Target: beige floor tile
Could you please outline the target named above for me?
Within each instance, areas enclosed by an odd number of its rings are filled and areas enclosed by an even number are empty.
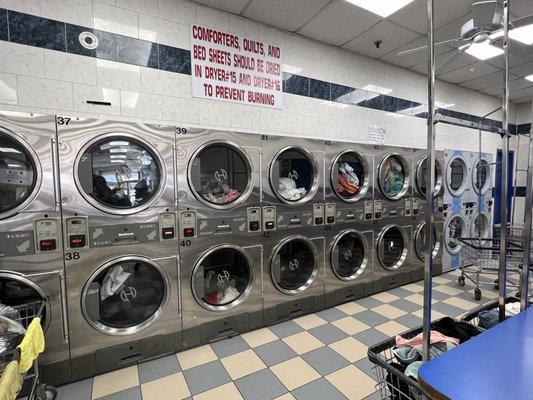
[[[167,399],[180,400],[188,398],[191,395],[182,372],[180,372],[175,374],[143,384],[141,387],[142,396],[143,400],[156,400]]]
[[[374,328],[378,330],[381,332],[390,337],[394,337],[395,335],[400,334],[410,329],[401,324],[395,321],[390,321],[383,324],[377,326]]]
[[[346,367],[331,374],[326,376],[325,378],[350,400],[357,400],[362,399],[373,393],[377,389],[375,388],[376,382],[352,364]]]
[[[432,309],[431,316],[432,321],[445,317],[446,315],[437,311],[433,310]],[[420,318],[423,318],[423,310],[421,309],[410,314],[412,314]]]
[[[456,288],[444,285],[437,285],[439,286],[435,286],[434,289],[447,294],[454,296],[458,294],[463,292],[463,289]]]
[[[254,348],[267,343],[277,340],[279,338],[268,328],[264,328],[243,334],[241,336],[247,343],[251,348]]]
[[[479,306],[482,303],[477,303],[455,297],[450,297],[450,298],[443,300],[443,302],[462,309],[468,311],[473,309]]]
[[[286,393],[286,394],[276,398],[273,400],[295,400],[294,396],[292,394],[288,393]]]
[[[205,392],[199,394],[194,396],[194,400],[244,400],[234,383],[230,381],[230,383],[220,386]]]
[[[218,359],[217,355],[213,350],[210,345],[205,345],[199,347],[184,351],[177,354],[178,360],[183,371],[184,370],[189,369]]]
[[[369,347],[352,337],[349,337],[333,343],[328,346],[352,363],[366,357],[368,349]]]
[[[433,277],[432,281],[433,281],[434,284],[445,284],[449,283],[449,279],[447,279],[441,276],[436,276],[438,277]]]
[[[407,314],[407,312],[395,307],[388,304],[383,304],[383,305],[376,307],[372,308],[372,311],[376,312],[388,318],[393,319],[397,318],[403,315]]]
[[[371,297],[377,300],[381,301],[385,303],[388,303],[399,299],[399,297],[395,295],[391,294],[387,292],[382,292],[371,296]]]
[[[424,298],[422,294],[416,293],[403,298],[406,300],[408,300],[412,302],[421,306],[423,306],[423,304]],[[439,301],[435,299],[434,299],[432,299],[432,304],[433,304]]]
[[[327,321],[326,321],[314,314],[310,314],[305,316],[297,318],[292,321],[296,322],[299,325],[304,329],[307,330],[323,325],[327,323]]]
[[[139,385],[139,382],[137,365],[111,372],[94,377],[93,384],[92,398],[95,399],[137,386]]]
[[[320,375],[308,364],[300,357],[296,357],[292,359],[270,367],[272,371],[285,386],[289,390],[291,391],[308,383],[316,379],[320,378]]]
[[[250,349],[221,359],[221,361],[231,378],[235,380],[266,368],[266,366],[253,350]]]
[[[413,283],[401,287],[404,289],[410,291],[414,293],[419,293],[423,291],[423,286],[419,284]]]
[[[357,316],[353,317],[349,316],[344,318],[335,321],[331,324],[342,330],[349,335],[353,335],[357,333],[361,332],[370,328],[370,327],[361,321],[357,320]]]
[[[337,309],[349,315],[353,315],[363,311],[367,311],[367,308],[363,306],[353,302],[349,302],[351,303],[346,303],[335,307],[337,308]]]
[[[307,331],[306,331],[283,338],[282,340],[289,346],[299,355],[303,354],[321,347],[325,345],[324,344]]]

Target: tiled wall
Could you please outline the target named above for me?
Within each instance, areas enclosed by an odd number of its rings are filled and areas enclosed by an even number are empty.
[[[187,1],[171,0],[0,0],[0,6],[10,11],[0,13],[0,108],[107,118],[236,129],[263,133],[318,137],[354,141],[367,141],[369,124],[387,128],[387,144],[421,147],[425,145],[426,120],[404,114],[426,101],[426,78],[420,74],[371,59]],[[284,89],[284,110],[277,110],[191,98],[189,52],[189,23],[193,21],[281,45],[283,49]],[[442,82],[437,82],[437,104],[469,118],[486,114],[501,105],[498,99]],[[443,125],[438,128],[437,148],[451,147],[477,151],[479,145],[477,131]],[[97,51],[86,50],[78,44],[77,37],[83,26],[91,29],[101,41]],[[499,135],[482,133],[483,151],[495,152],[500,143]],[[106,102],[112,105],[90,104],[86,101]]]

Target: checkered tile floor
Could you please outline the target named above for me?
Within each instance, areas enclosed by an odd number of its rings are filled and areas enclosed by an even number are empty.
[[[159,400],[163,399],[226,400],[291,400],[379,399],[370,362],[366,356],[368,347],[391,336],[422,324],[423,284],[418,282],[293,320],[186,351],[68,385],[59,388],[58,400]],[[473,286],[458,287],[457,271],[434,278],[433,319],[445,316],[457,317],[484,302],[497,298],[496,290],[483,287],[484,298],[479,303],[473,299]]]

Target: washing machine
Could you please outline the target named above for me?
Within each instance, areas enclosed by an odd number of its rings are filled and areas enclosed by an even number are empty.
[[[325,257],[325,280],[326,306],[330,307],[372,294],[373,240],[373,163],[373,147],[369,145],[326,141],[325,146],[326,165],[325,204],[326,215],[325,226],[326,252]]]
[[[374,159],[377,166],[375,177],[374,203],[373,207],[374,217],[374,234],[375,240],[374,247],[373,292],[377,293],[383,291],[406,284],[411,280],[411,274],[413,270],[411,263],[413,219],[413,165],[414,149],[388,146],[379,146],[374,149]]]
[[[422,280],[424,276],[425,245],[426,231],[424,228],[426,226],[427,204],[427,149],[416,149],[414,159],[414,182],[415,180],[413,195],[413,251],[411,254],[411,263],[415,269],[410,277],[412,282]],[[444,189],[444,151],[440,150],[435,150],[435,176],[434,199],[432,210],[435,223],[433,231],[433,275],[438,275],[442,273],[442,241],[444,225],[443,217],[444,205],[443,199]]]
[[[492,193],[492,175],[493,159],[492,154],[486,153],[475,153],[471,176],[474,196],[471,199],[469,206],[474,208],[470,232],[470,237],[475,238],[488,238],[492,237],[493,223],[492,208],[493,204]]]
[[[271,324],[322,309],[325,305],[324,294],[324,248],[325,244],[324,229],[325,219],[335,218],[334,209],[327,215],[324,206],[324,143],[318,140],[277,136],[263,136],[261,142],[262,164],[262,216],[263,238],[263,305],[265,324]]]
[[[180,260],[182,305],[183,337],[184,347],[189,347],[245,332],[263,326],[261,280],[262,252],[260,192],[260,151],[261,137],[257,135],[227,131],[188,129],[186,135],[177,134],[177,163],[179,194]]]
[[[58,142],[63,211],[65,265],[67,281],[72,379],[76,380],[130,365],[164,354],[176,352],[181,346],[181,326],[178,290],[178,264],[177,217],[174,156],[175,127],[79,118],[58,123]]]
[[[69,380],[69,356],[67,314],[64,298],[65,290],[59,198],[55,116],[11,112],[0,114],[0,303],[13,306],[44,301],[45,306],[42,323],[45,331],[46,349],[41,358],[43,380],[56,386]]]

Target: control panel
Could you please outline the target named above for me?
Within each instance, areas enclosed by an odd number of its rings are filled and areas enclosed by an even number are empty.
[[[45,252],[57,250],[59,247],[59,224],[58,220],[54,219],[43,219],[35,221],[36,251],[37,252]]]
[[[334,203],[326,203],[325,206],[325,224],[328,225],[334,225],[336,222],[336,204]]]
[[[87,238],[88,238],[88,222],[87,217],[74,217],[72,218],[66,218],[66,225],[67,247],[71,249],[77,249],[90,247]]]
[[[383,205],[381,200],[374,200],[373,205],[374,220],[381,220],[383,217]]]
[[[181,232],[183,238],[197,238],[197,213],[194,211],[183,211],[179,213],[179,225]]]
[[[276,207],[274,206],[265,206],[262,210],[263,231],[267,231],[274,230],[276,229]]]
[[[405,204],[406,210],[405,208],[405,213],[406,217],[411,215],[417,217],[420,213],[420,201],[417,197],[412,199],[407,199],[405,200]]]
[[[176,237],[176,214],[173,212],[164,212],[159,215],[160,239],[161,241],[173,239]]]
[[[437,212],[442,213],[444,210],[444,202],[443,197],[438,197],[437,200]]]
[[[316,226],[320,226],[324,225],[324,204],[320,203],[317,203],[313,204],[313,224]]]
[[[261,208],[259,207],[249,207],[247,210],[247,222],[248,232],[256,232],[261,230]]]
[[[368,221],[368,220],[372,220],[374,217],[374,202],[371,200],[367,200],[365,201],[364,202],[364,219]]]

